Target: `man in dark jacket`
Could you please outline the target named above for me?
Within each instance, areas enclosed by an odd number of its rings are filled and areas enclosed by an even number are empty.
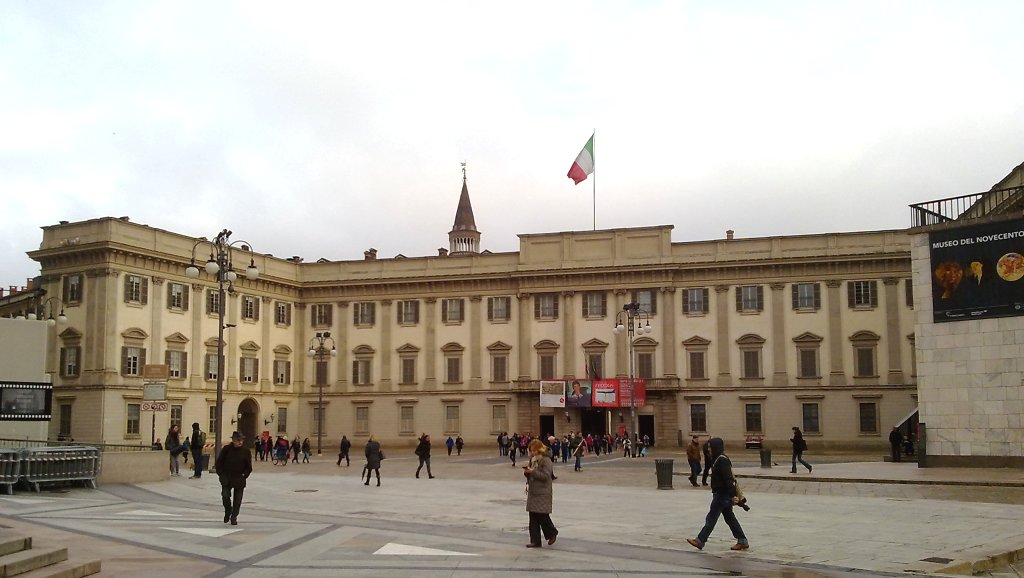
[[[249,449],[243,447],[244,436],[236,430],[231,437],[231,442],[223,447],[215,461],[216,471],[222,487],[222,500],[225,512],[224,517],[224,524],[230,521],[231,525],[237,525],[237,518],[242,500],[247,478],[252,471],[252,461]]]
[[[894,426],[888,437],[891,447],[891,457],[893,462],[901,462],[901,446],[903,441],[903,437],[897,426]]]
[[[702,452],[704,460],[704,467],[702,477],[702,486],[708,486],[708,479],[711,469],[712,458],[710,446],[711,437],[702,444]]]
[[[415,450],[415,454],[419,457],[419,465],[416,471],[415,477],[418,478],[421,470],[425,463],[430,480],[436,477],[431,474],[430,460],[430,439],[428,434],[423,433]]]
[[[698,549],[702,549],[710,536],[720,516],[724,518],[737,542],[731,549],[736,550],[745,550],[749,548],[749,544],[733,511],[733,505],[739,502],[736,484],[731,467],[731,462],[724,452],[724,441],[720,438],[713,438],[708,441],[712,457],[711,470],[711,478],[712,500],[705,524],[696,539],[687,539],[688,543]]]
[[[193,457],[194,469],[194,474],[190,479],[196,479],[201,478],[203,462],[202,457],[202,453],[206,438],[205,434],[201,431],[198,423],[192,423],[192,434],[190,438],[190,449]]]
[[[350,466],[349,454],[351,446],[351,442],[343,435],[340,443],[339,454],[337,464],[339,467],[343,458],[346,462],[346,467]]]

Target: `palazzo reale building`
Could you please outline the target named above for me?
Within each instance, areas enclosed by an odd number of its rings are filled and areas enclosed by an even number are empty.
[[[214,431],[219,418],[225,431],[315,438],[319,426],[328,449],[344,434],[358,443],[373,433],[387,445],[412,444],[422,431],[441,439],[461,434],[469,445],[492,444],[500,431],[561,435],[570,431],[613,432],[630,422],[629,409],[541,408],[538,380],[627,376],[630,368],[628,336],[612,332],[625,303],[640,302],[653,330],[634,339],[635,375],[646,379],[646,405],[637,409],[640,433],[672,448],[693,434],[716,434],[734,444],[754,435],[777,447],[787,447],[793,425],[801,427],[813,447],[885,447],[888,431],[916,408],[914,320],[909,237],[902,230],[749,238],[672,242],[672,225],[520,235],[518,252],[482,251],[465,179],[448,247],[431,256],[381,258],[371,248],[363,260],[307,262],[234,249],[232,261],[245,267],[252,259],[261,274],[253,281],[240,274],[223,304],[215,280],[204,272],[196,279],[185,276],[198,239],[116,217],[44,226],[40,248],[28,254],[42,269],[32,298],[7,299],[1,314],[7,317],[31,307],[62,307],[68,320],[50,329],[48,363],[54,387],[50,436],[109,443],[149,444],[154,413],[143,411],[143,368],[148,364],[168,364],[167,412],[155,412],[155,436],[161,440],[170,422]],[[338,354],[320,362],[305,355],[317,333],[329,332]],[[224,367],[217,367],[218,310],[225,308]],[[216,414],[217,372],[224,371],[223,413]],[[209,246],[200,243],[195,255],[201,266]],[[323,383],[323,414],[320,420],[318,383]]]

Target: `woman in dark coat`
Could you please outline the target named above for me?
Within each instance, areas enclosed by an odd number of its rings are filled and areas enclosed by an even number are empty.
[[[419,464],[416,470],[415,476],[418,480],[420,472],[424,465],[426,465],[428,476],[432,480],[435,476],[432,475],[430,463],[431,451],[431,445],[429,435],[424,432],[419,439],[419,443],[414,453],[419,457]]]
[[[797,473],[796,465],[798,461],[811,472],[813,467],[802,458],[803,453],[808,449],[799,427],[793,427],[793,438],[791,438],[792,448],[792,466],[791,473]]]
[[[169,430],[164,442],[164,447],[169,453],[169,466],[171,476],[180,476],[179,469],[178,455],[182,452],[182,445],[180,439],[179,429],[177,425],[173,425]]]
[[[548,456],[546,447],[540,439],[535,439],[530,442],[528,449],[530,460],[529,465],[524,466],[524,475],[527,481],[527,503],[526,508],[529,513],[529,525],[530,541],[526,548],[534,548],[541,547],[541,532],[551,546],[555,543],[558,532],[551,519],[553,495],[552,488],[553,469],[551,460]]]
[[[375,435],[371,435],[365,447],[365,454],[367,462],[366,467],[366,480],[364,485],[369,485],[371,472],[376,472],[377,486],[380,487],[380,468],[381,462],[384,458],[380,443],[376,439]]]

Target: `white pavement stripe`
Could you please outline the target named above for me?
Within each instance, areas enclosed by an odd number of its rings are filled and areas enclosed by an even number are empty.
[[[168,513],[152,511],[142,510],[132,510],[119,513],[122,515],[137,516],[150,516],[173,517],[180,517],[180,514]]]
[[[477,556],[477,554],[444,550],[394,543],[389,543],[374,552],[374,555],[400,555],[439,556]]]
[[[50,502],[50,500],[41,499],[23,498],[11,498],[5,497],[1,499],[11,502],[24,505],[28,505],[46,503]]]
[[[211,528],[186,528],[162,527],[161,529],[209,537],[221,537],[241,531],[241,529]]]

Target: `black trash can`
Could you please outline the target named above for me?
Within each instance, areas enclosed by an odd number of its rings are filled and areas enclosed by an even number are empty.
[[[760,458],[760,467],[765,468],[772,468],[771,450],[769,448],[763,447],[759,450]]]
[[[673,489],[672,481],[674,460],[670,459],[656,459],[655,462],[657,481],[657,489]]]

